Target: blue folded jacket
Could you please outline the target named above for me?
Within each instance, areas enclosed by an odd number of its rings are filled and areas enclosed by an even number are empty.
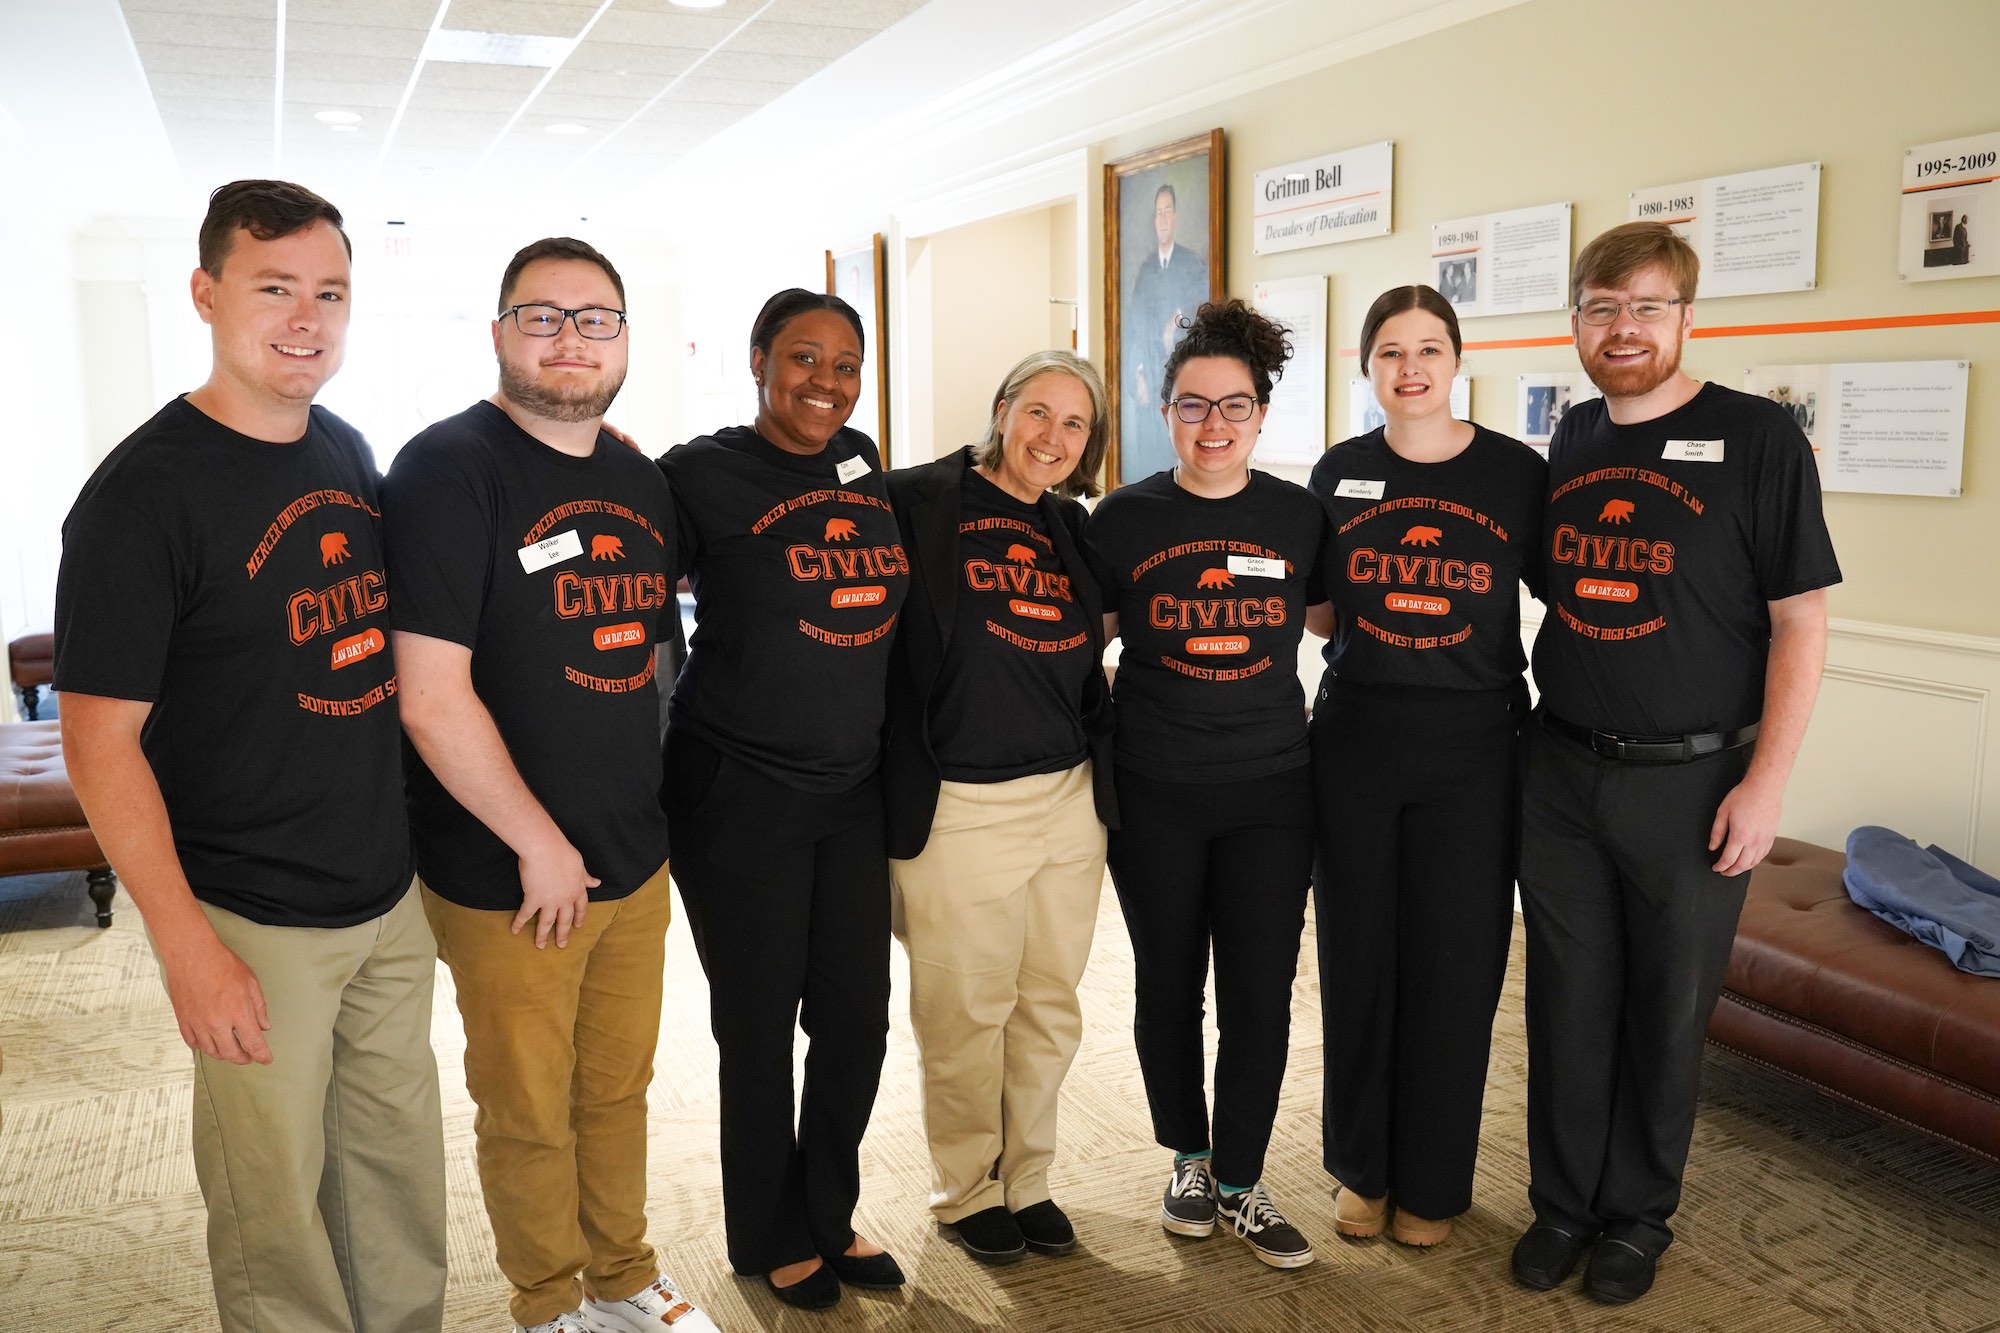
[[[1854,902],[1920,941],[1942,951],[1962,971],[1987,976],[2000,976],[2000,881],[1934,846],[1919,847],[1909,838],[1879,826],[1861,826],[1849,834],[1844,884]]]

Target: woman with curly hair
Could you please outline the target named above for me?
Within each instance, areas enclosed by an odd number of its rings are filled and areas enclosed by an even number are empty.
[[[1309,605],[1327,599],[1320,565],[1327,525],[1323,508],[1303,487],[1249,468],[1273,385],[1291,351],[1283,328],[1240,301],[1203,305],[1164,366],[1161,399],[1177,462],[1174,467],[1116,491],[1099,505],[1085,534],[1107,611],[1107,631],[1124,639],[1116,681],[1116,783],[1122,824],[1109,837],[1109,866],[1133,944],[1136,975],[1135,1040],[1158,1143],[1176,1153],[1161,1222],[1174,1235],[1207,1236],[1220,1218],[1268,1266],[1293,1269],[1313,1262],[1312,1246],[1282,1215],[1260,1182],[1287,1058],[1291,1001],[1313,856],[1314,804],[1303,695],[1295,663]],[[1211,949],[1215,966],[1219,1034],[1213,1121],[1204,1094],[1203,1002]]]

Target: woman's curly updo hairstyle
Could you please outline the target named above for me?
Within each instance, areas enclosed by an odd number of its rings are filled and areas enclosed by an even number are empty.
[[[1168,357],[1163,368],[1160,402],[1171,401],[1175,379],[1187,360],[1198,357],[1226,357],[1239,361],[1250,371],[1259,403],[1268,403],[1273,383],[1282,376],[1284,364],[1294,354],[1287,327],[1272,320],[1240,299],[1201,304],[1192,322],[1183,322],[1187,332]]]

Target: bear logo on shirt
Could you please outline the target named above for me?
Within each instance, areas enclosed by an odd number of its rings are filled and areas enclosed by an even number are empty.
[[[1401,544],[1410,544],[1422,546],[1437,546],[1441,540],[1441,530],[1433,526],[1411,526],[1401,540]]]
[[[343,562],[350,557],[346,535],[341,532],[329,532],[322,535],[319,545],[322,556],[323,567]]]
[[[857,528],[853,519],[836,517],[828,519],[825,526],[823,539],[827,541],[851,541],[857,536]]]
[[[1008,546],[1005,557],[1009,561],[1017,563],[1033,565],[1036,561],[1036,554],[1032,548],[1023,544],[1015,543]]]
[[[1628,500],[1612,499],[1607,501],[1598,517],[1599,522],[1625,523],[1629,522],[1634,512],[1634,503]]]
[[[594,561],[601,560],[614,561],[624,558],[623,541],[619,537],[607,534],[597,534],[592,537],[590,558]]]
[[[1197,587],[1203,589],[1216,589],[1233,587],[1234,577],[1227,569],[1211,567],[1203,571],[1197,580]]]

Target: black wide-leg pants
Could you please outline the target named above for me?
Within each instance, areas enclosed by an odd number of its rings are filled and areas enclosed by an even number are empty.
[[[1479,691],[1354,684],[1328,675],[1315,710],[1311,738],[1320,823],[1315,883],[1324,1037],[1323,1159],[1326,1170],[1354,1192],[1372,1198],[1393,1195],[1397,1206],[1424,1219],[1450,1219],[1469,1208],[1492,1027],[1510,946],[1517,817],[1518,735],[1528,710],[1525,687]]]
[[[1261,1180],[1288,1055],[1292,992],[1302,937],[1313,845],[1311,770],[1303,765],[1270,776],[1215,783],[1161,782],[1122,766],[1116,771],[1122,827],[1109,833],[1108,862],[1133,947],[1135,967],[1135,1042],[1157,1142],[1180,1153],[1212,1148],[1217,1181],[1247,1188]],[[1211,947],[1214,961],[1218,1031],[1213,1128],[1204,1092],[1203,1014]]]
[[[859,1195],[858,1149],[873,1107],[886,1048],[890,986],[890,897],[880,789],[873,777],[845,793],[809,793],[786,786],[680,729],[667,742],[664,799],[670,821],[671,869],[710,988],[711,1028],[718,1046],[723,1196],[728,1256],[738,1274],[759,1274],[812,1256],[841,1254],[853,1242],[852,1213]],[[794,1113],[793,1048],[795,1023],[809,1038],[802,1090]]]
[[[1748,769],[1748,747],[1680,764],[1644,764],[1606,758],[1536,722],[1526,728],[1521,887],[1527,937],[1528,1133],[1531,1203],[1537,1220],[1585,1236],[1602,1233],[1655,1255],[1669,1246],[1695,1115],[1706,1029],[1719,995],[1749,877],[1716,874],[1707,841],[1717,807]]]

